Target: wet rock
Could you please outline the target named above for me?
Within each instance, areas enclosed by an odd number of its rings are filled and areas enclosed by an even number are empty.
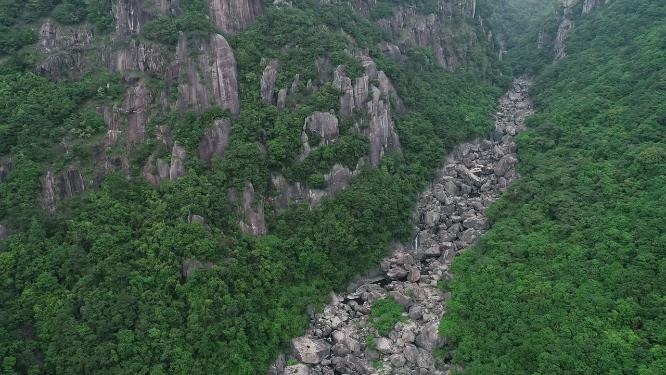
[[[224,37],[218,34],[211,36],[211,45],[213,52],[213,68],[211,74],[213,81],[213,90],[216,104],[225,109],[229,109],[231,113],[238,114],[240,109],[240,102],[238,90],[237,73],[236,63],[233,51]]]
[[[56,176],[51,170],[47,170],[46,174],[41,178],[41,192],[40,196],[43,208],[53,213],[56,208],[56,203],[65,199],[70,198],[83,192],[86,190],[85,182],[79,170],[71,168]]]

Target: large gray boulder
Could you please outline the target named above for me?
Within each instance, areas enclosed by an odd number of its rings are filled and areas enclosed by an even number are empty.
[[[498,161],[494,169],[495,174],[499,177],[503,177],[514,167],[517,162],[517,160],[514,156],[510,155],[505,155]]]
[[[441,346],[442,342],[442,339],[439,335],[439,326],[437,321],[433,321],[428,323],[422,328],[421,333],[416,336],[415,342],[418,347],[428,350],[432,350]]]
[[[319,363],[330,354],[331,346],[323,340],[314,339],[304,336],[292,339],[292,347],[295,357],[301,362],[308,364],[317,364]]]

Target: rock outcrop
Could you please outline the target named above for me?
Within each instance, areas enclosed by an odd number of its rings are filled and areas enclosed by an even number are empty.
[[[464,0],[460,1],[440,1],[437,8],[432,13],[424,14],[415,7],[397,7],[391,16],[378,20],[379,26],[397,42],[390,46],[386,45],[391,56],[398,58],[405,52],[416,47],[431,47],[439,65],[451,71],[460,65],[466,52],[465,49],[469,47],[455,42],[454,35],[458,38],[464,37],[470,43],[474,43],[477,38],[473,35],[473,31],[469,30],[468,35],[464,35],[462,29],[458,28],[455,34],[449,30],[450,19],[454,16],[459,16],[471,19],[476,19],[476,0]]]
[[[262,99],[266,102],[270,104],[275,104],[274,93],[275,86],[279,64],[278,61],[273,59],[269,61],[264,70],[262,76],[260,84],[261,89],[261,93]]]
[[[38,50],[47,55],[37,68],[37,73],[54,80],[60,79],[64,77],[77,78],[81,77],[84,72],[91,64],[84,51],[92,45],[94,38],[93,30],[88,25],[78,26],[61,26],[47,21],[40,27],[37,45]]]
[[[328,197],[333,197],[339,192],[344,190],[349,186],[351,179],[359,174],[363,165],[363,159],[361,159],[353,171],[346,167],[340,164],[335,164],[328,173],[324,175],[326,185],[326,189],[320,189],[310,188],[299,182],[291,184],[281,175],[274,173],[271,177],[271,182],[270,187],[274,193],[271,201],[274,207],[278,209],[286,208],[292,203],[296,204],[304,202],[308,203],[310,207],[314,208],[319,206],[323,198]]]
[[[574,7],[581,3],[582,0],[561,0],[562,4],[562,14],[554,44],[554,53],[556,61],[566,57],[566,40],[575,27],[574,23],[571,19],[571,16],[574,10]],[[604,4],[608,4],[610,0],[584,0],[582,12],[583,15],[589,14],[596,7]]]
[[[527,79],[517,79],[512,90],[500,99],[500,109],[496,115],[496,130],[490,139],[477,140],[463,144],[450,154],[436,181],[420,196],[417,206],[418,223],[413,243],[407,247],[397,243],[393,248],[391,254],[380,263],[380,272],[376,275],[360,281],[347,293],[332,296],[332,301],[319,313],[315,315],[305,336],[292,340],[292,356],[299,364],[285,367],[284,357],[273,366],[273,374],[305,373],[313,375],[336,374],[446,374],[451,368],[450,364],[436,360],[432,352],[446,344],[446,338],[439,336],[438,330],[441,317],[446,311],[446,301],[451,295],[437,285],[452,279],[450,268],[455,256],[477,240],[490,226],[484,215],[485,210],[507,187],[509,183],[517,177],[514,135],[523,130],[525,117],[533,112],[526,94],[530,83]],[[403,319],[395,325],[387,336],[381,336],[369,321],[373,301],[391,297],[405,308]],[[382,362],[381,370],[376,370],[371,362]],[[370,335],[375,336],[374,347],[367,342]]]
[[[42,203],[42,207],[51,212],[55,211],[56,204],[61,201],[79,194],[86,190],[86,185],[80,170],[71,168],[57,175],[56,175],[49,169],[41,180],[41,193],[40,198]]]
[[[398,136],[395,130],[391,110],[391,101],[395,104],[400,112],[404,109],[402,103],[395,89],[384,72],[377,70],[375,62],[367,55],[359,56],[365,71],[363,75],[355,79],[353,86],[352,81],[346,74],[343,66],[338,66],[333,73],[333,86],[343,93],[340,98],[340,109],[342,117],[350,118],[354,110],[358,109],[366,115],[362,124],[356,123],[358,129],[362,128],[364,133],[370,141],[370,164],[374,166],[378,165],[383,155],[388,151],[401,149]],[[378,86],[370,82],[377,82]]]
[[[210,36],[209,42],[199,46],[197,57],[190,57],[185,37],[181,37],[177,47],[177,58],[180,72],[187,78],[180,82],[179,88],[180,98],[177,106],[182,110],[192,109],[200,113],[214,105],[218,106],[224,109],[229,109],[232,114],[238,114],[240,107],[240,101],[238,89],[237,68],[233,51],[224,37],[218,34]]]
[[[145,138],[145,125],[147,121],[147,105],[150,100],[145,81],[141,79],[135,86],[130,88],[126,93],[124,110],[127,121],[127,140],[130,148],[134,148],[144,142]]]
[[[213,269],[214,264],[210,262],[203,262],[199,260],[195,259],[187,259],[183,261],[181,267],[181,275],[184,280],[190,277],[194,271],[201,269]]]
[[[306,118],[301,136],[303,147],[303,153],[300,159],[303,159],[308,156],[311,151],[319,144],[326,145],[335,141],[339,134],[339,125],[338,120],[334,113],[326,112],[316,112]],[[311,145],[312,141],[315,141],[315,145]],[[312,138],[317,137],[316,141]]]
[[[585,0],[583,7],[582,14],[589,14],[592,10],[598,6],[605,4],[608,4],[610,0]]]
[[[213,24],[222,30],[225,34],[235,34],[242,31],[260,15],[263,13],[263,4],[261,0],[208,0],[210,18]]]
[[[173,181],[185,174],[185,167],[184,163],[186,159],[186,152],[184,148],[175,143],[172,148],[171,161],[169,172],[169,179]]]
[[[267,233],[267,227],[266,229],[263,203],[260,197],[256,197],[254,186],[249,182],[247,182],[242,195],[242,211],[244,219],[239,224],[241,231],[246,234],[257,235],[263,235]]]
[[[222,158],[224,155],[229,139],[231,130],[229,121],[226,119],[220,119],[215,121],[213,125],[206,133],[199,146],[199,155],[202,161],[210,164],[212,158],[216,156]]]

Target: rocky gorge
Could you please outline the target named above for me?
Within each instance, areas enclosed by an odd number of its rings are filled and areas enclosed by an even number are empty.
[[[525,118],[533,112],[528,93],[531,80],[523,77],[515,80],[513,86],[500,100],[495,129],[489,137],[462,144],[448,156],[437,178],[419,198],[415,215],[417,226],[412,244],[406,245],[396,243],[375,272],[350,286],[347,293],[332,293],[331,301],[322,311],[312,315],[309,329],[305,335],[292,340],[292,353],[280,356],[268,373],[273,375],[384,374],[448,374],[453,367],[445,360],[452,354],[446,352],[446,338],[439,336],[440,318],[447,312],[446,303],[451,295],[443,286],[453,278],[450,268],[455,257],[475,242],[491,226],[483,213],[518,176],[516,169],[516,144],[512,138],[525,128]],[[387,298],[393,299],[405,309],[403,315],[386,336],[381,336],[371,321],[373,302]]]

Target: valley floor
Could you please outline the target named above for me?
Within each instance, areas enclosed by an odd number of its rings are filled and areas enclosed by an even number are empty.
[[[451,353],[446,353],[444,340],[439,334],[440,319],[446,312],[446,302],[450,296],[447,284],[453,277],[449,270],[455,256],[473,244],[490,226],[483,213],[518,176],[516,170],[516,145],[512,137],[525,128],[524,121],[532,112],[532,105],[527,95],[531,80],[524,78],[517,78],[511,90],[500,99],[499,110],[496,114],[496,128],[488,139],[478,139],[461,145],[449,155],[437,179],[419,198],[417,206],[417,232],[411,246],[395,245],[390,255],[383,260],[375,276],[366,278],[355,284],[347,294],[333,294],[331,302],[312,319],[306,335],[292,340],[293,357],[281,355],[271,368],[270,374],[314,375],[343,374],[447,374],[452,367],[447,362]],[[395,325],[379,309],[389,316],[391,303],[404,312]],[[393,327],[383,330],[378,328],[387,318]],[[387,304],[377,301],[392,301]]]

